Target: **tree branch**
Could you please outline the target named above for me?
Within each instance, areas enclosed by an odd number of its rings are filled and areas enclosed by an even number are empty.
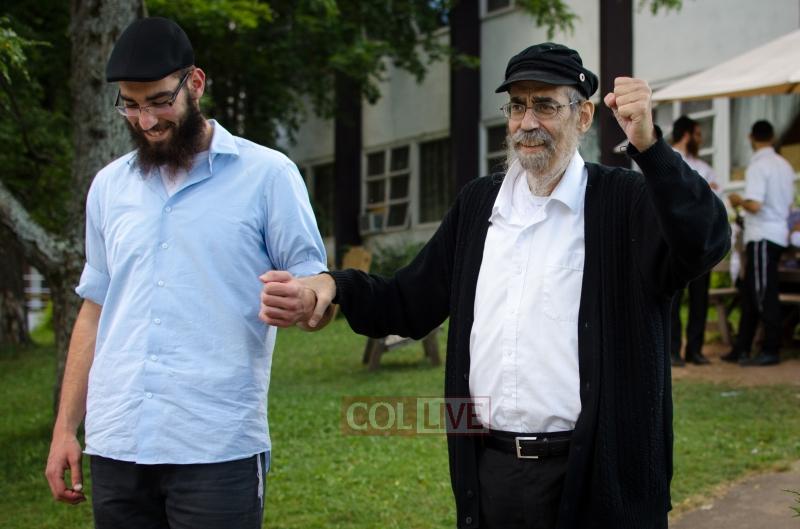
[[[27,260],[43,272],[53,270],[61,266],[68,254],[77,251],[68,242],[57,238],[48,232],[35,221],[24,207],[12,194],[1,180],[0,183],[0,223],[7,227],[16,237]]]

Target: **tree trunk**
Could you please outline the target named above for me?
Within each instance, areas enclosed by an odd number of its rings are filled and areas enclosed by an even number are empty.
[[[70,335],[81,301],[73,290],[79,279],[83,263],[84,207],[86,194],[93,178],[100,169],[129,149],[129,139],[123,121],[112,108],[118,87],[105,82],[105,66],[114,44],[124,29],[145,11],[141,0],[72,0],[70,34],[72,44],[70,85],[71,91],[74,153],[72,169],[72,186],[75,198],[68,206],[67,250],[58,264],[43,271],[50,286],[53,303],[53,322],[57,355],[57,368],[54,401],[57,410]]]
[[[0,226],[0,345],[26,345],[31,343],[27,321],[26,300],[24,286],[24,263],[21,249],[6,228]]]

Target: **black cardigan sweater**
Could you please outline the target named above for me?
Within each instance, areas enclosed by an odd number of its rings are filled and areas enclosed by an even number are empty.
[[[650,529],[666,527],[672,469],[672,408],[669,354],[670,302],[673,294],[690,280],[711,269],[729,251],[730,231],[724,206],[707,185],[662,139],[642,154],[629,146],[629,153],[644,173],[587,163],[588,177],[585,200],[585,262],[578,321],[581,412],[573,435],[558,521],[559,529]],[[337,288],[337,301],[354,332],[376,337],[394,334],[421,338],[450,316],[445,376],[445,397],[469,396],[470,342],[476,286],[491,212],[504,175],[476,179],[464,187],[431,239],[409,265],[389,279],[353,270],[332,272]],[[457,508],[457,527],[472,528],[480,526],[476,452],[479,442],[475,436],[448,435],[451,481]]]

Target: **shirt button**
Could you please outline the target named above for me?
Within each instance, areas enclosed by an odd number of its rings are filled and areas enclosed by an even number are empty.
[[[155,318],[153,321],[154,324],[159,325],[161,324],[161,320],[159,318]]]
[[[147,398],[150,399],[154,396],[153,395],[151,392],[147,392],[146,395]]]
[[[161,246],[162,249],[166,249],[170,246],[166,243],[162,243]]]
[[[164,211],[168,213],[172,211],[172,208],[169,206],[168,206],[164,208]]]
[[[157,284],[159,287],[163,287],[165,284],[166,283],[162,280],[159,280],[157,283]]]
[[[155,361],[159,360],[158,359],[157,355],[154,354],[150,356],[150,359],[155,362]]]

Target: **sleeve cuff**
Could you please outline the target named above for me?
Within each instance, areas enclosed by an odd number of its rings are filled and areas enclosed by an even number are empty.
[[[87,299],[99,305],[103,305],[109,287],[110,277],[106,274],[99,271],[86,262],[78,285],[75,290],[78,295],[82,298]]]
[[[292,266],[287,269],[293,276],[300,277],[315,275],[327,271],[327,266],[319,261],[307,261],[299,263]]]

